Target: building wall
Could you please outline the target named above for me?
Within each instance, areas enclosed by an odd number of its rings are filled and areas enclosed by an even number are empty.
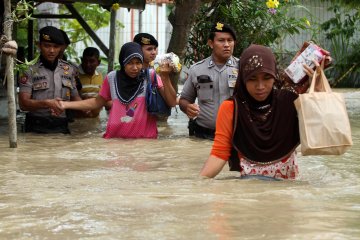
[[[306,0],[302,0],[298,3],[306,8],[300,7],[289,13],[296,18],[300,18],[305,17],[310,21],[311,25],[315,25],[326,21],[335,16],[335,14],[327,9],[333,4],[329,1],[318,1]],[[324,49],[329,47],[329,42],[326,40],[324,31],[320,30],[303,30],[298,34],[291,36],[287,36],[282,43],[281,46],[284,50],[293,51],[297,51],[302,45],[304,41],[308,41],[313,39],[325,43]],[[360,37],[360,33],[354,36],[358,39]]]

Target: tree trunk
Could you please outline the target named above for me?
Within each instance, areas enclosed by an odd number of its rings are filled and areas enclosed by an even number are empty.
[[[179,56],[180,59],[184,59],[186,45],[188,41],[188,37],[191,27],[193,23],[193,19],[192,16],[197,13],[198,9],[200,8],[201,4],[205,0],[179,0],[175,2],[175,7],[174,12],[171,13],[168,18],[173,28],[172,33],[167,52],[172,52]],[[180,78],[180,74],[175,74],[170,77],[173,86],[178,93],[178,88],[177,86]]]
[[[188,38],[188,35],[193,22],[192,16],[197,12],[201,4],[205,0],[179,0],[175,2],[175,11],[169,15],[169,21],[173,28],[172,33],[167,52],[172,52],[179,56],[180,59],[183,59]]]
[[[8,108],[9,134],[9,142],[10,148],[17,148],[17,136],[16,113],[15,91],[14,76],[14,63],[13,56],[7,54],[6,59],[6,72],[7,86]],[[6,0],[4,3],[4,33],[9,41],[12,39],[12,25],[13,23],[11,17],[11,0]]]

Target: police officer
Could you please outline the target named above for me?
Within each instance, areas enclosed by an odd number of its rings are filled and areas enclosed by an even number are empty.
[[[212,55],[190,67],[188,78],[185,83],[182,90],[179,102],[180,109],[190,118],[189,123],[189,135],[194,135],[199,138],[214,139],[215,125],[218,109],[221,103],[232,95],[238,73],[238,59],[232,56],[236,39],[236,34],[232,27],[222,22],[216,22],[211,29],[208,40],[208,44],[212,50]],[[197,104],[195,102],[197,98]]]
[[[154,61],[158,52],[158,42],[151,34],[145,33],[139,33],[137,34],[136,34],[133,40],[135,42],[141,45],[144,58],[143,68],[145,69],[150,67],[150,62]]]
[[[39,42],[38,46],[40,50],[40,57],[37,63],[32,66],[20,77],[19,82],[20,89],[19,98],[19,104],[21,109],[28,112],[25,119],[25,132],[50,133],[70,133],[68,126],[68,121],[65,114],[62,110],[58,101],[60,99],[67,101],[74,100],[81,100],[76,88],[73,70],[68,63],[58,58],[61,50],[61,46],[65,44],[63,36],[60,30],[51,26],[43,27],[39,32]]]
[[[151,68],[150,63],[155,60],[158,52],[158,42],[155,37],[148,33],[139,33],[134,36],[133,42],[135,42],[141,45],[142,50],[144,58],[143,64],[143,68],[149,80],[150,80],[155,70]],[[160,70],[159,75],[163,83],[164,87],[164,94],[170,99],[174,99],[174,104],[176,104],[176,92],[175,88],[171,82],[172,68],[167,64],[163,64]],[[157,120],[167,120],[167,117],[161,117]]]

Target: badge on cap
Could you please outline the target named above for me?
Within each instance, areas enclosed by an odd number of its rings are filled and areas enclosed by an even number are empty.
[[[148,38],[142,37],[142,38],[141,42],[146,45],[150,45],[150,39]]]
[[[217,22],[215,29],[218,29],[216,30],[222,31],[224,26],[225,25],[219,22]]]
[[[44,35],[43,33],[42,38],[47,41],[51,41],[51,39],[49,35],[45,34]]]

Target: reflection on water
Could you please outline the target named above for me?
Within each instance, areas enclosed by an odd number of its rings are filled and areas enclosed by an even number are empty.
[[[101,138],[106,125],[106,113],[102,112],[101,119],[81,119],[71,124],[73,135],[43,135],[18,133],[18,148],[10,150],[6,128],[6,120],[0,120],[0,217],[0,239],[228,239],[360,239],[360,168],[358,163],[360,152],[360,92],[345,91],[352,126],[354,146],[342,156],[308,156],[299,158],[301,177],[298,181],[285,181],[273,182],[250,179],[238,180],[235,173],[224,170],[215,180],[202,180],[197,175],[210,151],[211,142],[187,137],[187,119],[183,114],[174,112],[167,122],[160,123],[158,140],[141,140],[105,139]]]

